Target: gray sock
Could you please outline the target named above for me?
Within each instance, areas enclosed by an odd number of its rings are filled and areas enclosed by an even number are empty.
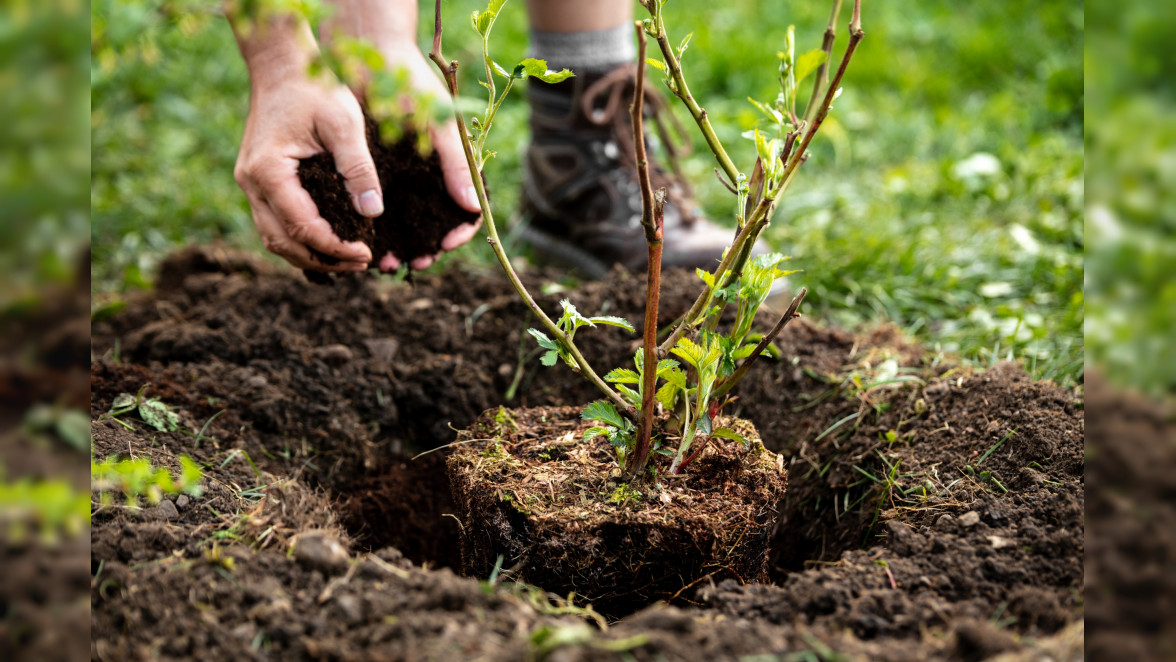
[[[530,34],[531,42],[530,52],[532,57],[548,61],[548,68],[556,70],[567,68],[576,73],[605,72],[621,64],[632,62],[636,55],[633,26],[629,21],[614,28],[594,31],[566,32],[548,32],[532,30]]]

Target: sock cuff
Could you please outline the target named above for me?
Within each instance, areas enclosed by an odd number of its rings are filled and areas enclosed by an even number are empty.
[[[626,62],[632,62],[636,54],[632,23],[626,22],[614,28],[592,31],[566,32],[548,32],[531,30],[531,57],[546,60],[550,69],[568,68],[578,73],[606,71]]]

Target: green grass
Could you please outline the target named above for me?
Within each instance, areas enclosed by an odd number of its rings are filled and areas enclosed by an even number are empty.
[[[805,306],[811,318],[849,326],[889,320],[940,351],[981,363],[1016,357],[1037,375],[1071,385],[1083,378],[1083,9],[1068,2],[1016,3],[883,3],[866,0],[864,23],[866,34],[822,138],[780,210],[766,238],[805,271],[794,279],[811,290]],[[92,209],[95,289],[109,292],[139,286],[157,257],[177,245],[223,238],[240,245],[258,247],[243,195],[230,175],[247,107],[247,79],[225,20],[182,1],[92,2]],[[754,147],[738,135],[755,125],[757,112],[745,98],[774,99],[776,53],[789,22],[797,24],[799,52],[817,47],[828,11],[827,2],[764,3],[733,2],[716,11],[704,0],[670,0],[665,9],[673,43],[692,30],[695,34],[683,62],[688,80],[741,169],[749,170]],[[511,218],[518,202],[519,158],[526,141],[526,107],[519,93],[501,111],[489,145],[499,153],[487,171],[499,218]],[[686,167],[709,214],[728,224],[732,203],[711,172],[713,162],[698,139]],[[513,64],[527,52],[524,3],[509,2],[494,31],[496,59]],[[478,3],[446,1],[446,54],[471,64],[479,60],[467,17]],[[489,266],[492,254],[477,239],[444,267]],[[462,88],[478,89],[467,66]],[[432,8],[421,7],[427,25]]]

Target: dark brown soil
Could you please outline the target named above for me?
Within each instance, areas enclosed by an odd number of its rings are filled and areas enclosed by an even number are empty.
[[[0,493],[0,607],[0,660],[77,660],[85,655],[90,579],[86,561],[89,546],[87,530],[57,529],[29,512],[29,504],[11,496],[13,484],[51,486],[85,494],[89,472],[84,448],[75,447],[53,429],[32,429],[24,424],[29,406],[51,407],[58,412],[85,410],[90,395],[85,367],[89,359],[89,250],[80,255],[73,283],[50,286],[23,295],[18,303],[0,311]],[[16,535],[18,528],[26,530],[24,535]]]
[[[532,321],[503,278],[454,272],[403,284],[346,276],[323,288],[231,252],[201,249],[179,254],[165,263],[158,291],[130,301],[121,315],[93,324],[91,417],[100,418],[116,395],[151,383],[152,393],[181,410],[185,430],[198,430],[218,411],[198,445],[192,433],[158,433],[131,418],[135,431],[95,424],[95,456],[141,454],[170,467],[181,451],[206,464],[206,493],[163,521],[116,509],[94,516],[92,570],[102,563],[105,589],[91,588],[93,656],[104,660],[161,656],[182,659],[507,659],[542,658],[559,641],[558,659],[616,659],[620,648],[638,660],[734,659],[744,655],[846,656],[852,659],[982,659],[1005,651],[1026,658],[1072,659],[1082,653],[1084,506],[1083,410],[1080,395],[1030,380],[1011,364],[980,373],[946,364],[884,329],[858,336],[798,319],[779,338],[782,361],[763,361],[740,386],[740,400],[727,411],[754,422],[768,448],[785,455],[790,475],[767,584],[704,581],[681,596],[696,607],[650,607],[600,632],[565,607],[516,587],[487,587],[422,565],[453,565],[459,529],[438,460],[409,462],[413,452],[450,442],[482,412],[503,403],[513,382],[520,386],[508,406],[581,405],[594,397],[591,388],[562,368],[542,368],[524,333]],[[547,310],[567,296],[584,312],[640,318],[641,277],[614,271],[604,282],[560,288],[541,272],[523,275]],[[638,337],[611,330],[581,333],[585,353],[601,370],[629,362]],[[667,273],[661,309],[667,319],[685,311],[694,292],[693,275]],[[297,548],[314,532],[340,541],[351,554],[348,566]],[[896,374],[918,379],[860,389]]]
[[[670,458],[655,456],[651,465],[663,478],[631,484],[622,482],[613,451],[604,436],[585,442],[582,434],[593,424],[580,418],[581,407],[542,407],[529,409],[489,410],[459,437],[448,458],[450,482],[461,522],[462,570],[467,576],[487,577],[499,566],[513,580],[540,586],[559,595],[576,594],[577,600],[612,618],[627,615],[658,600],[672,601],[705,579],[717,582],[731,578],[745,582],[766,581],[769,543],[787,480],[782,457],[765,450],[753,426],[746,422],[719,418],[721,426],[735,428],[749,440],[749,448],[730,440],[715,439],[684,476],[666,476]]]
[[[474,223],[479,215],[460,208],[445,188],[439,157],[435,151],[423,157],[418,150],[416,133],[408,132],[393,144],[381,141],[378,124],[369,117],[366,124],[368,144],[378,173],[385,204],[385,212],[375,219],[362,216],[357,212],[345,185],[345,179],[336,169],[333,156],[327,151],[300,161],[299,176],[323,218],[328,221],[338,237],[345,241],[361,241],[371,248],[374,269],[389,251],[405,264],[416,258],[440,253],[442,240],[450,231],[464,223]],[[335,264],[339,261],[312,249],[316,258],[327,264]],[[315,282],[323,282],[330,279],[322,274]]]
[[[1176,660],[1176,575],[1171,571],[1176,565],[1176,413],[1139,395],[1115,391],[1097,372],[1088,372],[1087,408],[1090,420],[1087,454],[1091,460],[1087,474],[1093,491],[1086,513],[1088,524],[1085,583],[1091,659]]]

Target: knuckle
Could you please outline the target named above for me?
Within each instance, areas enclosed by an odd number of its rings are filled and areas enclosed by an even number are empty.
[[[302,223],[292,223],[287,229],[289,236],[292,241],[304,244],[308,244],[312,236],[313,232],[309,225]]]
[[[283,238],[272,236],[262,236],[263,243],[266,249],[270,252],[284,257],[289,256],[291,252],[289,242]]]
[[[347,181],[354,181],[372,179],[376,177],[376,170],[373,162],[369,160],[364,159],[340,169],[340,173]]]

